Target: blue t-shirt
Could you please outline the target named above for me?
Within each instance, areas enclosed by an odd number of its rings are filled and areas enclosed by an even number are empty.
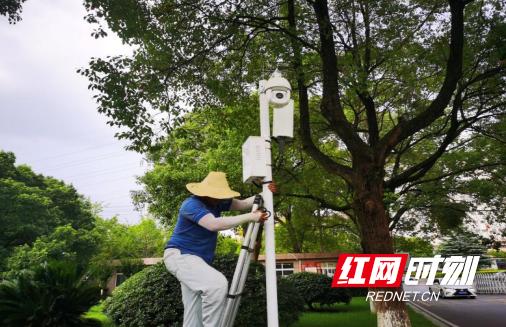
[[[210,265],[214,257],[218,233],[206,229],[198,224],[199,220],[206,215],[210,213],[216,217],[220,217],[222,211],[229,211],[232,201],[232,199],[224,200],[215,207],[207,206],[198,196],[192,196],[184,200],[180,208],[176,225],[173,233],[165,248],[176,248],[180,250],[182,254],[192,254],[200,257]]]

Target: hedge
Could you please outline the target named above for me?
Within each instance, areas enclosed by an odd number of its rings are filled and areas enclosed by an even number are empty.
[[[332,278],[326,275],[306,272],[302,272],[289,275],[287,278],[288,281],[292,282],[302,296],[306,305],[312,310],[314,310],[314,304],[317,303],[321,305],[329,305],[340,302],[348,304],[351,301],[352,297],[347,289],[337,288],[331,288]]]
[[[181,297],[180,284],[166,269],[163,263],[149,267],[134,275],[114,290],[113,294],[105,302],[105,312],[114,321],[117,326],[182,326],[183,308]],[[264,266],[252,262],[235,326],[266,326],[266,303]],[[283,279],[279,279],[278,287],[279,322],[281,326],[288,326],[297,321],[303,309],[304,301],[292,283]],[[213,265],[226,276],[230,284],[237,260],[237,256],[231,255],[217,256]]]

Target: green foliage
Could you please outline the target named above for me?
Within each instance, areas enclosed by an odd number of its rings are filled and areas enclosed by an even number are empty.
[[[306,272],[302,272],[289,275],[285,278],[293,283],[299,293],[303,296],[305,304],[311,309],[314,310],[314,304],[327,305],[331,305],[337,303],[349,303],[352,298],[346,289],[338,288],[331,288],[332,278],[326,275]]]
[[[164,238],[163,231],[158,228],[153,220],[143,218],[139,224],[130,226],[119,223],[116,217],[109,219],[105,219],[97,218],[96,227],[96,232],[102,235],[99,252],[105,257],[113,259],[130,258],[139,258],[146,257],[161,256],[163,249],[163,244]]]
[[[118,326],[178,326],[182,325],[183,309],[181,298],[180,283],[166,269],[162,262],[161,263],[144,269],[130,278],[114,290],[112,297],[108,298],[105,303],[105,311]],[[266,324],[266,311],[265,278],[263,266],[252,263],[246,284],[244,294],[236,321],[241,322],[241,326],[262,326]],[[282,326],[287,326],[296,321],[301,311],[302,298],[287,281],[280,281],[278,288],[280,322]],[[230,282],[236,264],[237,256],[217,256],[213,265],[225,275]]]
[[[14,252],[7,262],[8,276],[16,275],[27,269],[32,270],[50,261],[60,261],[71,262],[77,265],[81,270],[87,267],[88,262],[97,249],[97,243],[100,237],[95,232],[83,229],[76,230],[69,225],[65,225],[56,228],[54,232],[49,235],[39,237],[31,246],[26,244],[15,248]]]
[[[27,0],[0,0],[0,15],[8,16],[9,23],[13,24],[21,20],[21,18],[20,14],[22,11],[22,4]]]
[[[260,191],[256,188],[242,183],[241,145],[251,133],[256,131],[258,125],[257,100],[254,96],[244,101],[242,105],[232,106],[217,110],[211,107],[207,107],[186,116],[184,124],[174,130],[171,137],[160,144],[161,148],[149,156],[155,164],[153,169],[140,178],[145,190],[135,193],[135,200],[140,203],[149,205],[148,210],[166,226],[173,226],[181,203],[189,194],[185,187],[187,182],[201,180],[211,170],[225,171],[232,188],[238,190],[245,198]],[[278,250],[283,252],[334,251],[338,248],[343,250],[357,249],[358,239],[353,224],[342,215],[338,215],[328,210],[317,210],[323,207],[333,207],[346,203],[347,192],[335,199],[334,192],[336,187],[342,188],[344,184],[336,178],[326,175],[316,163],[301,152],[297,137],[291,146],[284,151],[283,157],[277,156],[274,160],[274,172],[280,191],[275,197],[275,210],[279,216],[277,232],[280,240],[277,244]]]
[[[114,323],[112,321],[103,311],[104,310],[103,306],[103,302],[100,303],[90,308],[90,310],[84,314],[83,318],[88,318],[100,321],[101,325],[101,327],[115,327]]]
[[[215,253],[224,255],[231,254],[239,254],[241,244],[235,239],[229,236],[224,236],[221,232],[218,236],[217,244]]]
[[[473,256],[471,255],[478,256],[476,255],[483,256],[486,252],[486,247],[482,243],[483,239],[479,236],[470,232],[464,231],[456,231],[451,233],[449,237],[441,244],[438,250],[439,253],[444,256],[461,256]]]
[[[400,253],[407,253],[411,256],[418,257],[432,256],[434,251],[433,247],[430,241],[417,237],[410,237],[394,236],[394,246],[395,252]]]
[[[0,272],[5,269],[6,258],[16,246],[31,245],[38,237],[50,235],[59,226],[68,225],[76,231],[92,229],[94,220],[91,203],[78,194],[74,187],[53,178],[35,174],[28,166],[16,166],[14,153],[0,151],[0,227],[0,248],[4,249],[0,253]]]
[[[102,287],[105,287],[106,283],[113,271],[120,271],[128,277],[141,270],[143,265],[140,259],[150,257],[161,257],[166,239],[165,231],[157,227],[155,220],[143,218],[137,225],[129,226],[119,223],[116,218],[108,219],[97,218],[96,225],[94,232],[99,235],[96,251],[90,260],[89,267],[90,274],[99,282]]]
[[[322,215],[318,212],[314,212],[314,203],[305,206],[303,201],[298,201],[297,211],[288,220],[286,217],[275,227],[276,249],[278,253],[328,252],[333,252],[337,251],[353,253],[361,252],[360,241],[355,225],[351,220],[337,214],[329,213]]]
[[[504,203],[493,181],[503,179],[490,176],[504,176],[504,156],[478,156],[486,153],[484,143],[497,152],[504,148],[504,123],[498,124],[504,112],[505,77],[505,2],[492,0],[467,2],[463,16],[465,23],[462,56],[462,74],[458,73],[458,60],[448,60],[450,40],[450,35],[458,35],[459,26],[450,34],[450,7],[447,2],[411,1],[328,1],[328,14],[317,15],[311,2],[295,2],[293,11],[289,10],[287,1],[276,4],[266,1],[229,1],[225,7],[205,0],[193,3],[162,1],[150,3],[116,0],[86,0],[87,20],[99,26],[96,35],[101,35],[101,25],[106,24],[126,43],[136,46],[133,55],[91,59],[90,66],[79,71],[88,78],[98,103],[98,111],[107,116],[109,125],[125,127],[117,136],[130,140],[132,148],[144,152],[156,152],[165,147],[160,156],[177,157],[183,167],[195,168],[195,172],[179,172],[176,167],[167,167],[164,160],[153,160],[163,165],[143,179],[149,195],[154,198],[175,194],[170,201],[180,203],[184,193],[167,191],[170,185],[181,191],[181,181],[198,180],[213,166],[220,166],[219,157],[207,158],[216,147],[215,135],[219,134],[232,150],[224,153],[238,158],[242,134],[230,134],[229,129],[235,125],[252,135],[252,117],[245,108],[251,107],[251,89],[258,80],[265,79],[273,67],[280,67],[294,89],[295,104],[300,108],[298,95],[308,96],[306,145],[297,139],[288,157],[297,158],[296,153],[306,151],[311,154],[289,163],[293,179],[323,184],[329,181],[333,187],[322,199],[350,205],[353,191],[339,179],[327,178],[331,174],[345,176],[332,167],[322,174],[322,166],[341,164],[353,170],[363,162],[357,158],[365,153],[381,153],[369,138],[376,128],[380,137],[398,135],[379,144],[392,144],[372,161],[386,164],[371,165],[371,175],[384,174],[386,196],[384,201],[395,220],[391,226],[409,231],[446,232],[459,225],[469,211],[477,209],[480,199],[486,204],[499,203],[494,219],[504,217]],[[214,111],[217,117],[223,117],[211,131],[203,118],[195,125],[193,116],[184,116],[189,111],[198,112],[203,110]],[[153,201],[153,211],[168,221],[174,216],[175,206],[163,201]],[[333,26],[335,44],[322,42],[318,27]],[[185,146],[185,141],[166,141],[165,137],[181,139],[181,130],[189,132],[186,137],[193,147]],[[408,121],[416,125],[401,139],[397,137]],[[230,107],[235,107],[241,115],[228,122]],[[464,1],[451,1],[454,14]],[[302,185],[299,189],[314,196],[312,188]],[[460,201],[468,197],[455,197],[456,193],[474,197],[469,201]],[[330,22],[318,22],[318,17],[329,17]],[[302,247],[292,236],[293,248]],[[444,182],[440,191],[434,192],[440,181]],[[363,141],[364,148],[350,146]],[[471,187],[471,181],[482,185],[478,188]],[[339,94],[341,99],[323,99]],[[316,144],[314,151],[308,151],[312,142]],[[299,129],[294,135],[306,135]],[[410,120],[423,114],[424,119]],[[184,123],[188,128],[178,129]]]
[[[81,317],[90,307],[97,303],[100,295],[98,287],[85,281],[75,265],[65,262],[53,262],[37,269],[35,272],[27,272],[19,275],[16,279],[3,281],[0,285],[0,324],[7,327],[30,326],[52,327],[57,326],[100,326],[99,321]]]
[[[492,257],[501,258],[506,258],[506,251],[489,250],[488,252],[487,250],[487,254]]]

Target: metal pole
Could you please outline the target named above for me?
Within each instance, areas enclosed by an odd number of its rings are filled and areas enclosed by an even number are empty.
[[[278,317],[277,285],[276,274],[275,247],[274,224],[273,195],[268,188],[268,184],[263,183],[263,195],[264,202],[264,207],[271,212],[271,215],[264,224],[265,236],[265,259],[266,281],[267,311],[267,323],[268,327],[278,327],[279,324]],[[271,144],[269,108],[269,100],[265,92],[265,85],[266,81],[262,80],[259,83],[260,97],[260,122],[261,136],[265,141],[265,153],[267,165],[265,173],[265,177],[264,181],[272,181],[271,152]]]

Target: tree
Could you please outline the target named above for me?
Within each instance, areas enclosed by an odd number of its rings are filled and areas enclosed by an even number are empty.
[[[434,251],[432,244],[427,240],[417,237],[406,237],[398,236],[394,238],[394,248],[397,253],[407,253],[411,256],[416,257],[423,257],[432,256]]]
[[[0,0],[0,15],[8,16],[9,22],[9,23],[13,24],[21,20],[20,14],[22,10],[22,4],[27,0]]]
[[[138,224],[130,226],[125,225],[118,222],[116,217],[109,219],[97,218],[96,227],[94,232],[99,235],[97,243],[97,250],[90,259],[88,270],[91,276],[97,280],[102,288],[104,288],[113,271],[120,271],[129,277],[143,268],[143,262],[139,259],[151,257],[161,257],[163,253],[164,244],[166,240],[166,236],[163,230],[157,227],[156,223],[151,219],[143,218]]]
[[[467,231],[461,231],[459,232],[455,232],[443,242],[439,248],[440,254],[444,256],[483,256],[486,252],[486,247],[482,243],[482,239],[477,235]]]
[[[24,273],[24,270],[35,270],[49,262],[60,261],[71,263],[75,265],[80,270],[84,271],[87,267],[90,259],[97,249],[97,245],[100,235],[93,230],[91,231],[83,229],[76,230],[69,225],[64,225],[56,228],[54,232],[49,235],[40,236],[31,246],[27,244],[22,245],[15,248],[13,254],[7,259],[7,276],[17,276]]]
[[[318,0],[277,2],[265,1],[239,1],[155,2],[125,1],[85,0],[90,22],[97,22],[102,18],[124,41],[137,49],[132,57],[116,57],[92,60],[90,67],[82,71],[90,79],[90,88],[97,92],[98,110],[109,117],[109,124],[124,127],[117,137],[131,139],[134,150],[147,151],[180,119],[185,104],[197,109],[204,104],[218,107],[241,100],[260,77],[265,77],[264,67],[272,67],[281,62],[290,64],[285,70],[293,83],[299,106],[299,133],[304,151],[331,175],[338,177],[350,188],[352,195],[351,207],[360,232],[363,250],[367,253],[390,253],[394,251],[389,229],[391,218],[386,195],[421,180],[453,146],[460,147],[469,136],[483,135],[504,111],[506,58],[505,44],[506,26],[504,15],[505,3],[501,0],[451,0],[435,3],[424,1],[338,1]],[[378,326],[409,326],[409,320],[403,302],[378,302]],[[505,162],[477,162],[465,171],[496,167]],[[315,123],[310,101],[317,101],[324,120]],[[431,140],[436,146],[424,152],[416,150]],[[433,178],[443,179],[447,173]]]
[[[3,250],[3,257],[0,257],[0,271],[4,270],[5,260],[15,247],[25,245],[30,245],[40,236],[51,234],[57,226],[68,225],[76,231],[93,229],[94,223],[94,216],[91,203],[78,193],[74,187],[56,179],[34,173],[29,167],[24,165],[16,166],[14,153],[0,151],[0,224],[2,228],[0,232],[0,246]]]
[[[75,265],[65,262],[51,263],[39,268],[34,272],[21,274],[16,279],[0,282],[0,323],[5,327],[32,326],[50,327],[55,326],[101,326],[100,321],[89,318],[83,318],[82,315],[98,302],[100,293],[97,286],[85,281]]]
[[[258,126],[256,99],[251,99],[240,106],[231,106],[218,111],[213,108],[206,108],[187,115],[184,122],[173,131],[172,137],[160,143],[160,149],[151,152],[149,158],[154,164],[154,168],[139,179],[144,189],[134,193],[134,199],[139,206],[147,204],[150,212],[166,226],[174,226],[180,205],[188,193],[184,185],[189,181],[202,179],[211,170],[225,170],[233,188],[241,192],[243,197],[248,197],[259,191],[256,187],[240,183],[242,174],[241,155],[241,144],[250,134],[249,126]],[[274,173],[280,190],[275,197],[276,222],[281,228],[282,242],[277,242],[278,250],[290,252],[307,252],[310,248],[317,251],[336,246],[336,242],[331,242],[332,238],[352,240],[344,235],[354,231],[353,223],[346,220],[344,210],[349,209],[347,192],[343,191],[341,196],[335,200],[335,189],[341,185],[334,177],[324,178],[322,169],[310,158],[303,153],[297,137],[291,146],[275,157]],[[342,215],[335,214],[335,210],[342,210]]]
[[[478,126],[472,128],[480,130],[487,135],[474,135],[461,141],[443,156],[424,177],[404,186],[391,196],[391,211],[396,211],[390,226],[391,230],[395,230],[414,235],[447,235],[456,229],[462,229],[465,222],[470,229],[474,225],[501,223],[505,221],[506,204],[503,200],[506,194],[504,159],[506,155],[504,144],[504,117],[499,117],[498,121],[490,125],[485,131]],[[422,153],[437,145],[428,143],[420,149]],[[501,231],[497,230],[493,236],[501,238]],[[480,162],[485,164],[476,164]]]
[[[278,224],[275,229],[276,235],[276,252],[280,253],[289,252],[295,253],[312,252],[333,252],[338,251],[352,253],[361,253],[359,234],[351,220],[339,214],[328,212],[330,210],[315,208],[315,203],[310,203],[305,205],[299,201],[298,205],[293,208],[291,212],[281,212]]]

